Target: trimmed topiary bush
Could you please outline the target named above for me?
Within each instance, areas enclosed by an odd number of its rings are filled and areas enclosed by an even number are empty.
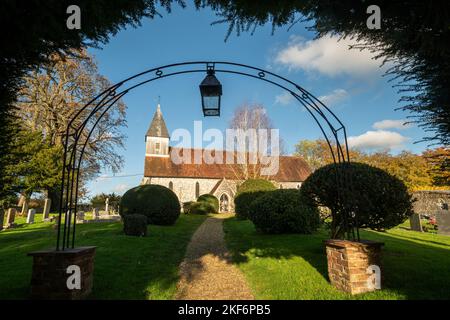
[[[219,201],[214,195],[208,194],[204,194],[200,196],[199,196],[197,200],[197,202],[206,202],[211,204],[214,209],[213,213],[218,213],[219,209]]]
[[[234,200],[235,206],[236,217],[240,219],[248,219],[250,216],[250,206],[253,201],[263,195],[268,191],[276,190],[276,188],[270,181],[261,179],[250,179],[243,182],[237,189],[237,193]]]
[[[192,204],[191,204],[189,212],[191,214],[196,214],[205,215],[210,213],[214,213],[215,208],[214,207],[211,203],[207,202],[196,202]]]
[[[188,202],[184,202],[183,205],[183,213],[188,214],[190,213],[190,208],[193,203],[195,203],[195,201],[186,201]]]
[[[301,196],[300,191],[296,189],[278,189],[280,190],[269,191],[253,201],[250,207],[251,212],[250,219],[254,224],[256,229],[264,233],[276,234],[285,233],[294,233],[309,234],[315,231],[320,224],[319,212],[317,207],[308,205]]]
[[[146,236],[147,234],[147,217],[143,215],[139,214],[131,214],[123,217],[124,227],[123,232],[124,230],[125,235],[134,236]]]
[[[123,217],[133,214],[141,214],[147,216],[147,224],[164,225],[173,225],[179,217],[181,208],[179,201],[176,195],[172,190],[160,185],[141,185],[127,191],[122,197],[120,204],[120,209],[119,214]]]
[[[362,163],[338,164],[338,172],[342,175],[346,174],[351,180],[352,185],[350,189],[341,190],[343,197],[343,205],[353,209],[356,215],[351,221],[355,227],[366,228],[381,230],[394,227],[406,220],[412,213],[412,196],[408,193],[407,188],[401,180],[381,169]],[[339,228],[343,219],[339,205],[338,190],[336,183],[336,168],[334,164],[330,164],[318,169],[306,179],[301,188],[301,192],[310,204],[327,207],[331,210],[332,220],[332,238],[339,238],[343,236]]]

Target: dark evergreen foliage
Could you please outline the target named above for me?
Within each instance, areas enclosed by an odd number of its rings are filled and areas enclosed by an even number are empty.
[[[163,225],[173,225],[179,217],[181,208],[179,201],[175,193],[171,190],[165,187],[158,185],[141,185],[129,190],[122,196],[119,209],[119,214],[123,217],[133,214],[141,214],[146,216],[148,224]]]
[[[251,213],[250,210],[251,203],[266,192],[271,191],[276,189],[274,185],[269,181],[261,179],[248,179],[241,184],[237,189],[237,193],[234,200],[235,206],[236,217],[240,219],[248,219]]]
[[[315,231],[320,224],[320,217],[317,207],[308,205],[301,196],[299,190],[295,189],[280,189],[272,191],[268,191],[263,195],[258,198],[251,203],[251,214],[249,218],[254,224],[256,229],[264,233],[276,234],[285,233],[294,233],[309,234]]]

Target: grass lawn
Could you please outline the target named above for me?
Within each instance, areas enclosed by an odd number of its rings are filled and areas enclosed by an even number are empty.
[[[420,233],[408,230],[400,226],[383,233],[371,231],[361,231],[361,238],[382,241],[386,244],[383,250],[384,275],[383,289],[376,292],[353,296],[338,291],[332,287],[328,281],[327,272],[327,262],[323,240],[327,239],[328,231],[322,230],[313,235],[265,235],[256,233],[253,224],[249,221],[241,221],[231,217],[224,224],[227,246],[232,253],[235,262],[244,273],[257,299],[450,299],[450,237],[427,233]]]
[[[92,299],[171,299],[175,292],[178,279],[178,266],[184,256],[187,245],[193,233],[204,220],[206,216],[186,215],[182,214],[174,226],[149,226],[148,236],[143,238],[123,236],[121,223],[97,223],[77,225],[77,246],[90,245],[97,246],[95,265]],[[27,252],[54,247],[56,240],[56,231],[51,228],[52,223],[46,223],[38,222],[32,225],[24,225],[25,219],[20,218],[15,221],[19,224],[18,228],[0,232],[0,299],[26,299],[28,295],[32,266],[32,258],[27,256]],[[35,221],[41,221],[38,214]]]

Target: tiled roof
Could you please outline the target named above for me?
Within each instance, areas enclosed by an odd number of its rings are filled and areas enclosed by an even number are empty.
[[[232,164],[225,164],[227,153],[236,160],[236,154],[221,150],[224,164],[206,164],[203,158],[200,164],[194,164],[194,149],[186,149],[184,150],[191,153],[191,163],[184,163],[178,164],[174,163],[170,157],[154,157],[146,156],[145,161],[144,177],[173,177],[196,178],[215,178],[220,179],[224,178],[232,180],[242,178],[243,165],[237,164],[237,160]],[[311,172],[310,168],[303,158],[294,156],[279,156],[279,169],[277,173],[269,178],[278,182],[303,181],[308,177]],[[247,169],[254,172],[260,170],[260,166],[247,165]],[[174,150],[182,154],[182,149],[170,149]],[[197,152],[203,150],[197,149]],[[261,167],[266,167],[266,164]]]

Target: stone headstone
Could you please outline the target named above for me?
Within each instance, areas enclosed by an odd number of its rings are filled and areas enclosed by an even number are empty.
[[[34,222],[34,218],[36,211],[35,209],[29,209],[28,212],[26,223],[29,224],[35,223]]]
[[[438,234],[445,235],[450,235],[450,211],[448,210],[439,210],[436,214],[436,220],[438,228]]]
[[[16,209],[12,208],[9,208],[7,212],[6,224],[6,228],[12,228],[14,225],[15,217],[16,213]]]
[[[27,214],[28,210],[28,199],[25,199],[23,203],[22,209],[20,213],[21,216],[25,216],[23,215]]]
[[[108,216],[109,212],[109,198],[106,198],[105,203],[105,214],[107,214]]]
[[[410,227],[412,231],[424,232],[421,225],[420,214],[415,213],[411,215],[409,219],[410,219]]]
[[[77,220],[79,220],[83,221],[85,218],[85,213],[84,211],[81,211],[77,212]]]
[[[46,198],[44,203],[43,216],[43,220],[46,221],[49,219],[49,215],[51,204],[51,200],[52,199]]]
[[[93,219],[99,219],[99,210],[98,208],[94,208],[93,211]]]
[[[56,223],[52,225],[52,229],[57,230],[58,228],[59,218],[59,214],[58,216],[54,216],[48,220],[53,221],[55,222]]]

